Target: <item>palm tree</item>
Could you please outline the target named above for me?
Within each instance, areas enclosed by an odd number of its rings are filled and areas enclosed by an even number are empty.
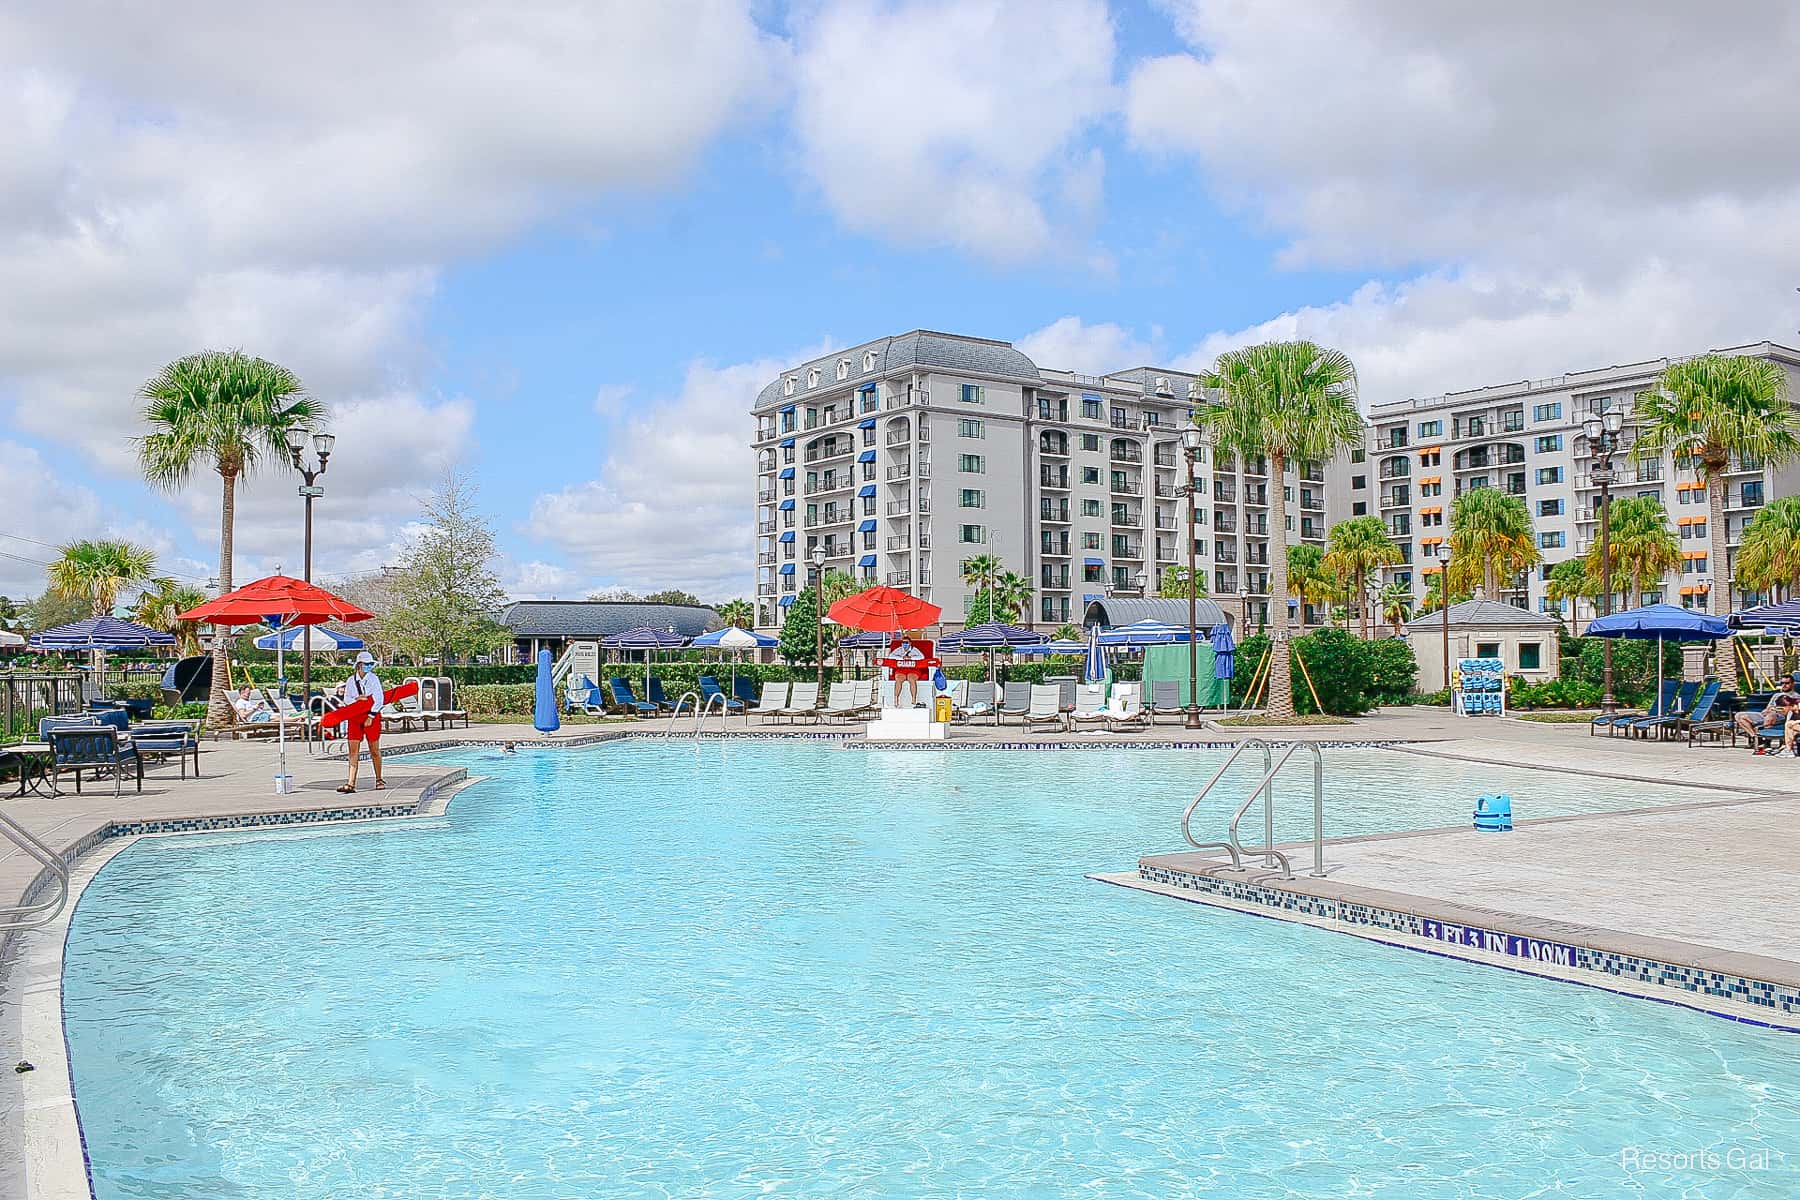
[[[1190,592],[1187,566],[1170,564],[1163,568],[1158,584],[1158,596],[1165,598],[1188,599]],[[1205,597],[1207,593],[1204,571],[1197,568],[1193,575],[1192,593],[1194,597]]]
[[[1362,608],[1364,639],[1372,637],[1374,615],[1366,599],[1368,576],[1381,566],[1397,564],[1403,561],[1402,551],[1390,536],[1386,526],[1378,516],[1364,516],[1342,521],[1332,526],[1329,532],[1325,558],[1327,567],[1340,577],[1355,584],[1350,594]]]
[[[1736,576],[1741,587],[1791,599],[1800,589],[1800,496],[1785,496],[1774,500],[1760,510],[1742,534]]]
[[[142,386],[143,418],[151,431],[137,439],[139,466],[148,483],[172,493],[185,487],[198,469],[210,469],[220,477],[222,492],[219,580],[221,594],[233,588],[233,545],[236,485],[269,455],[280,461],[287,457],[286,432],[289,428],[313,429],[324,417],[324,405],[305,394],[298,376],[279,365],[235,351],[208,351],[175,360]],[[215,728],[230,723],[231,712],[226,694],[229,638],[214,638],[212,688],[207,719]]]
[[[1509,579],[1542,561],[1533,533],[1533,521],[1522,498],[1493,488],[1479,488],[1464,492],[1453,501],[1451,516],[1452,592],[1462,583],[1477,583],[1485,599],[1497,600],[1501,579]]]
[[[1031,582],[1024,576],[1011,571],[1001,571],[994,578],[990,606],[990,619],[1005,622],[1016,622],[1029,606],[1033,593]]]
[[[1058,627],[1053,636],[1052,640],[1070,642],[1080,642],[1084,640],[1084,633],[1081,628],[1071,623],[1066,623]]]
[[[1245,458],[1267,457],[1270,467],[1270,525],[1277,539],[1285,537],[1286,521],[1284,482],[1287,465],[1297,460],[1329,461],[1343,448],[1360,445],[1365,429],[1357,403],[1355,367],[1344,353],[1306,341],[1254,345],[1221,354],[1211,370],[1200,374],[1197,385],[1214,390],[1220,402],[1202,408],[1195,419],[1208,431],[1218,454]],[[1279,720],[1295,717],[1285,598],[1288,592],[1285,552],[1270,555],[1273,637],[1267,715]]]
[[[1391,625],[1395,637],[1403,636],[1405,623],[1415,615],[1410,587],[1407,583],[1395,581],[1387,584],[1380,592],[1377,601],[1382,619]]]
[[[961,565],[961,582],[974,591],[974,601],[967,614],[966,623],[977,624],[992,619],[992,593],[993,581],[1003,567],[998,555],[983,553],[966,558]]]
[[[123,540],[98,539],[73,542],[61,547],[58,558],[48,567],[47,577],[50,588],[65,598],[86,600],[94,617],[112,615],[121,591],[138,586],[150,580],[155,568],[154,551]]]
[[[1557,563],[1551,567],[1546,583],[1545,594],[1548,600],[1567,606],[1571,636],[1577,636],[1577,622],[1576,602],[1583,598],[1594,599],[1598,593],[1598,586],[1590,574],[1584,560],[1570,559]]]
[[[1659,460],[1664,451],[1694,455],[1708,493],[1709,564],[1717,584],[1709,592],[1709,612],[1722,617],[1731,605],[1725,521],[1725,475],[1733,456],[1776,467],[1800,454],[1800,418],[1788,400],[1786,369],[1769,360],[1743,356],[1706,355],[1667,366],[1659,379],[1657,389],[1637,394],[1634,415],[1638,434],[1631,453],[1635,461]]]
[[[1442,607],[1443,589],[1443,571],[1433,571],[1427,583],[1426,589],[1417,606],[1413,615],[1417,616],[1438,611]],[[1459,603],[1471,598],[1469,593],[1453,585],[1450,595],[1451,604]]]
[[[1287,593],[1301,600],[1300,619],[1302,633],[1305,628],[1305,605],[1320,605],[1332,600],[1337,596],[1338,582],[1325,563],[1324,553],[1319,547],[1309,544],[1299,544],[1286,547],[1286,573]]]
[[[749,628],[754,624],[754,608],[747,599],[738,598],[720,604],[716,610],[727,627]]]
[[[133,619],[140,624],[175,636],[177,640],[177,653],[183,657],[200,654],[199,622],[179,620],[179,614],[205,603],[206,597],[202,590],[167,579],[154,580],[154,588],[142,593],[133,612]]]
[[[1665,572],[1678,570],[1682,564],[1680,545],[1660,498],[1653,496],[1611,498],[1608,507],[1607,538],[1595,540],[1583,564],[1584,572],[1595,581],[1605,579],[1602,545],[1610,546],[1612,576],[1616,592],[1618,583],[1628,583],[1630,602],[1625,607],[1634,607],[1642,595],[1648,581],[1659,580]]]

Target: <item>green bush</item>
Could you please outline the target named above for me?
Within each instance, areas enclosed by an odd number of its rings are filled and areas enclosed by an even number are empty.
[[[1408,648],[1403,660],[1394,650],[1377,651],[1376,646],[1340,629],[1327,627],[1290,642],[1290,654],[1297,652],[1304,660],[1304,670],[1295,662],[1292,673],[1296,711],[1302,715],[1316,714],[1321,708],[1329,715],[1352,716],[1366,712],[1388,694],[1377,685],[1378,663],[1386,662],[1409,692],[1417,672]],[[1239,643],[1234,694],[1243,695],[1272,644],[1267,635],[1258,633]],[[1259,699],[1266,703],[1266,683],[1259,690]],[[1317,689],[1319,704],[1314,704],[1313,691]]]
[[[536,687],[532,684],[477,684],[461,688],[457,696],[457,703],[474,718],[479,718],[534,712]]]
[[[1579,680],[1558,679],[1539,684],[1532,684],[1516,677],[1508,680],[1508,706],[1517,709],[1582,709],[1598,707],[1603,692],[1598,685]]]
[[[1622,703],[1638,708],[1654,698],[1657,685],[1656,642],[1613,638],[1614,696]],[[1559,679],[1589,684],[1597,691],[1603,686],[1605,644],[1608,639],[1592,638],[1572,638],[1563,636],[1560,645]],[[1682,650],[1679,643],[1664,643],[1664,677],[1679,678],[1682,670]]]
[[[1381,638],[1370,643],[1373,675],[1370,688],[1371,699],[1377,704],[1396,704],[1408,702],[1417,683],[1418,667],[1410,642],[1404,638]]]
[[[161,720],[205,720],[208,706],[205,702],[190,702],[174,706],[158,705],[153,709],[154,718]]]

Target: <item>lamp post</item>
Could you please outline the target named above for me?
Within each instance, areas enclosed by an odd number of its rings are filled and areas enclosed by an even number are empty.
[[[1609,615],[1612,610],[1613,589],[1610,550],[1610,511],[1611,487],[1614,480],[1613,457],[1617,450],[1624,415],[1617,409],[1609,409],[1598,417],[1589,417],[1583,424],[1583,433],[1594,459],[1590,474],[1601,490],[1599,517],[1602,558],[1602,577],[1601,616]],[[1612,639],[1608,638],[1603,643],[1603,693],[1601,705],[1604,714],[1616,713],[1618,706],[1613,691],[1613,666]]]
[[[1189,645],[1189,699],[1185,712],[1184,726],[1189,729],[1202,729],[1201,711],[1197,702],[1198,690],[1196,541],[1196,465],[1204,440],[1203,430],[1190,426],[1182,432],[1182,448],[1186,463],[1187,479],[1184,490],[1187,502],[1187,519],[1185,530],[1187,573],[1186,585]]]
[[[316,482],[325,472],[335,445],[335,435],[322,432],[311,432],[310,439],[317,466],[309,466],[304,457],[309,432],[296,426],[287,430],[285,436],[293,465],[304,480],[298,491],[304,502],[304,538],[303,579],[310,584],[312,577],[313,518],[313,503],[325,490]],[[311,700],[310,681],[311,626],[302,626],[302,657],[303,709],[310,711]],[[306,737],[310,742],[311,726],[309,722],[305,727]]]
[[[1247,565],[1246,568],[1246,577],[1240,585],[1238,592],[1241,610],[1241,626],[1239,636],[1240,640],[1249,634],[1249,603],[1251,592],[1247,579]]]
[[[1134,574],[1134,582],[1140,599],[1146,599],[1149,577],[1145,569],[1141,568]]]
[[[827,556],[822,544],[815,546],[811,553],[810,558],[815,574],[816,662],[816,684],[822,691],[824,686],[823,640],[824,606],[823,587],[824,567]]]
[[[1451,555],[1449,544],[1444,542],[1438,545],[1437,555],[1440,571],[1440,605],[1442,617],[1442,648],[1443,676],[1447,695],[1454,709],[1454,697],[1449,695],[1452,684],[1449,622],[1450,593],[1449,574]]]

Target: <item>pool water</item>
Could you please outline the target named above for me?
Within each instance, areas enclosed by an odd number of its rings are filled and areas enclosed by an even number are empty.
[[[1800,1163],[1800,1041],[1700,1014],[1107,886],[1082,878],[1176,846],[1179,809],[1223,755],[1204,751],[960,752],[875,751],[772,742],[749,745],[626,743],[586,750],[440,756],[493,778],[459,795],[447,817],[406,826],[142,840],[109,863],[82,897],[70,936],[64,1002],[78,1100],[99,1200],[127,1197],[889,1197],[1265,1197],[1792,1196]],[[1334,834],[1465,821],[1473,793],[1509,788],[1533,814],[1696,798],[1694,793],[1346,749],[1329,754]],[[1653,1156],[1714,1150],[1721,1164]]]

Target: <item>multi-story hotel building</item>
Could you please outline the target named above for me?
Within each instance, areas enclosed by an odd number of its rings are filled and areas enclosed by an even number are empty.
[[[827,569],[907,589],[943,607],[947,625],[958,625],[974,595],[962,580],[962,562],[984,552],[1031,581],[1035,590],[1025,619],[1042,626],[1081,621],[1088,602],[1106,595],[1153,595],[1163,567],[1185,563],[1185,460],[1178,440],[1191,412],[1192,375],[1160,368],[1138,368],[1098,377],[1042,368],[1010,343],[918,330],[855,346],[785,371],[761,390],[754,404],[758,627],[775,628],[808,580],[812,550],[823,546]],[[1220,461],[1208,445],[1197,464],[1196,565],[1228,614],[1247,612],[1253,624],[1267,614],[1270,547],[1303,541],[1322,545],[1329,522],[1347,514],[1346,465],[1328,472],[1318,463],[1291,464],[1285,480],[1271,480],[1264,461]],[[1286,487],[1289,529],[1270,531],[1268,496],[1275,486]]]
[[[1670,453],[1638,464],[1628,453],[1634,434],[1635,395],[1651,388],[1671,359],[1658,359],[1411,400],[1376,404],[1370,409],[1366,456],[1349,481],[1352,514],[1377,513],[1406,555],[1405,563],[1386,569],[1385,578],[1406,581],[1422,597],[1436,550],[1448,539],[1451,503],[1466,490],[1494,486],[1524,498],[1534,522],[1543,566],[1503,585],[1503,599],[1537,611],[1567,613],[1544,595],[1549,570],[1560,561],[1585,555],[1598,533],[1599,487],[1591,480],[1592,452],[1581,432],[1583,421],[1614,408],[1624,412],[1624,452],[1614,455],[1613,496],[1659,496],[1682,540],[1684,569],[1641,596],[1642,602],[1668,601],[1704,608],[1711,587],[1727,586],[1733,606],[1758,601],[1735,582],[1735,553],[1744,528],[1768,499],[1793,492],[1800,481],[1800,463],[1772,469],[1762,462],[1735,460],[1726,479],[1727,563],[1709,562],[1707,493],[1690,455]],[[1768,358],[1788,370],[1791,394],[1800,402],[1800,350],[1765,342],[1717,352]],[[1578,621],[1594,616],[1594,606],[1583,601],[1575,614]]]

